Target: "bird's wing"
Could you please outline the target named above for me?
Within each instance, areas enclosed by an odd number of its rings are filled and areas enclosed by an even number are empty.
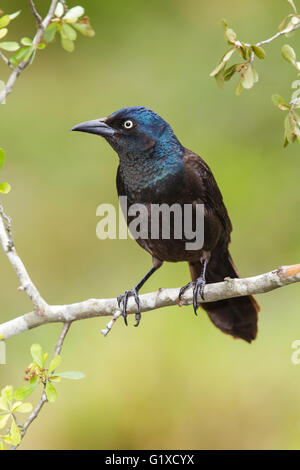
[[[196,199],[198,198],[205,204],[205,209],[216,214],[223,226],[227,235],[229,236],[232,229],[232,225],[226,208],[224,204],[222,195],[211,171],[209,167],[203,159],[192,151],[185,149],[184,160],[184,164],[186,180],[191,192]]]

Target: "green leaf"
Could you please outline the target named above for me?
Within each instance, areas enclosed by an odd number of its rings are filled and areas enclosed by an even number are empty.
[[[79,371],[65,371],[67,372],[55,373],[55,377],[56,376],[67,379],[77,380],[81,379],[85,377],[85,374]]]
[[[26,37],[22,38],[21,41],[22,45],[27,46],[31,46],[32,44],[32,40],[30,38]]]
[[[0,18],[0,28],[4,28],[5,27],[9,24],[11,20],[9,16],[10,15],[5,15],[1,17]]]
[[[68,39],[71,41],[75,41],[77,37],[77,33],[76,32],[69,24],[65,23],[63,23],[61,33],[64,38],[64,39]]]
[[[294,50],[290,45],[286,44],[287,45],[282,46],[281,51],[283,58],[287,61],[293,65],[295,65],[296,61],[296,55]]]
[[[217,67],[211,72],[209,76],[213,77],[217,75],[226,65],[226,64],[229,60],[235,51],[236,50],[235,48],[231,48],[225,53]]]
[[[290,107],[290,105],[286,103],[284,99],[279,95],[277,94],[273,94],[271,98],[274,105],[278,107],[279,109],[284,110],[288,110]]]
[[[82,23],[73,23],[72,26],[83,35],[87,37],[91,37],[95,36],[95,32],[91,26],[90,24]]]
[[[226,63],[222,62],[220,62],[216,68],[208,75],[211,77],[215,77],[226,65]]]
[[[27,384],[23,386],[18,387],[15,391],[14,394],[14,398],[19,401],[21,401],[30,396],[33,391],[34,391],[38,384],[36,383],[38,382],[31,384]]]
[[[0,29],[0,39],[3,39],[6,35],[8,33],[8,29],[7,28],[4,28]]]
[[[1,395],[2,399],[6,400],[10,405],[11,405],[13,398],[13,387],[10,385],[6,385],[1,391]]]
[[[9,405],[7,401],[4,397],[1,397],[0,400],[0,411],[10,411],[10,409]]]
[[[248,60],[250,57],[250,52],[248,51],[252,50],[243,43],[241,43],[241,44],[238,50],[239,50],[239,52],[243,58],[244,60]]]
[[[84,15],[84,8],[80,6],[75,6],[69,10],[63,18],[63,20],[64,20],[70,23],[75,23],[80,17]]]
[[[225,39],[231,43],[234,43],[236,40],[237,36],[235,32],[230,28],[229,29],[226,20],[223,19],[222,22],[223,23],[224,35]]]
[[[230,43],[234,43],[237,37],[236,33],[231,28],[227,28],[225,33],[225,37],[227,38]]]
[[[11,187],[9,183],[0,183],[0,192],[4,194],[7,194],[9,191],[10,193]]]
[[[35,384],[37,384],[38,380],[36,379],[38,379],[37,375],[32,375],[34,376],[30,377],[29,382],[30,385]]]
[[[49,378],[50,381],[53,382],[57,382],[57,383],[61,382],[61,377],[59,377],[55,375],[51,375]]]
[[[48,357],[48,353],[46,352],[44,353],[43,362],[43,368],[45,365],[46,361]]]
[[[254,84],[254,78],[253,69],[251,64],[249,64],[241,79],[243,88],[248,89],[252,88]]]
[[[36,56],[36,50],[35,48],[32,52],[32,54],[30,60],[30,66],[32,64]]]
[[[57,355],[51,361],[49,366],[48,373],[51,374],[54,370],[58,368],[61,363],[61,356]]]
[[[18,17],[21,12],[21,10],[18,11],[14,13],[9,15],[10,19],[11,20],[16,19],[14,18]]]
[[[47,398],[49,402],[55,402],[57,398],[57,392],[53,385],[49,382],[47,381],[45,389],[46,391]]]
[[[25,56],[30,48],[26,47],[24,47],[20,49],[14,55],[10,57],[10,61],[14,66],[18,65],[18,64]]]
[[[236,67],[240,64],[235,64],[231,66],[225,70],[224,71],[224,80],[226,81],[230,80],[236,71]]]
[[[10,58],[10,62],[15,66],[22,61],[27,62],[33,54],[34,56],[36,52],[36,51],[34,47],[32,46],[28,46],[21,48],[17,53]],[[32,63],[33,59],[30,61],[30,65]]]
[[[20,402],[17,402],[14,406],[12,411],[14,412],[27,413],[31,412],[33,408],[32,404],[30,403],[23,403],[17,404]]]
[[[259,59],[264,59],[265,57],[265,53],[264,49],[260,47],[255,45],[251,45],[251,48],[255,54]]]
[[[61,41],[62,46],[66,51],[70,52],[74,52],[73,51],[75,47],[74,42],[68,39],[66,39],[63,37],[62,36]]]
[[[1,48],[7,51],[15,51],[19,49],[20,47],[18,43],[16,42],[0,42],[0,48]]]
[[[39,45],[38,43],[37,49],[41,50],[44,49],[45,49],[46,45],[45,43],[40,43]]]
[[[256,70],[252,64],[252,68],[254,83],[258,82],[259,78],[258,74]]]
[[[294,131],[295,125],[294,121],[290,113],[288,113],[284,121],[284,126],[285,130],[284,135],[284,146],[285,148],[288,144],[289,143],[293,143],[296,139],[297,137]]]
[[[51,23],[46,29],[43,35],[44,40],[47,42],[52,42],[55,37],[57,30],[57,23]]]
[[[59,17],[60,18],[64,13],[64,7],[62,3],[60,2],[58,2],[58,3],[55,10],[55,16]]]
[[[235,51],[236,49],[234,48],[232,48],[228,50],[223,57],[222,61],[226,63],[226,61],[227,63]]]
[[[215,76],[216,81],[218,86],[222,89],[224,86],[224,68],[220,70]]]
[[[0,429],[2,429],[6,426],[9,419],[11,415],[10,414],[6,414],[4,415],[0,415]]]
[[[5,160],[5,154],[4,150],[0,148],[0,169],[1,169]]]
[[[10,430],[10,434],[9,436],[11,444],[15,446],[16,445],[18,445],[21,441],[21,435],[20,430],[16,423],[14,419],[12,419],[11,427]]]
[[[33,54],[35,55],[36,51],[31,47],[28,47],[27,50],[26,54],[24,56],[23,61],[26,62],[30,59]],[[31,65],[32,61],[32,59],[30,62]]]
[[[41,369],[44,365],[44,358],[42,348],[39,344],[33,344],[31,347],[31,355],[33,359]]]

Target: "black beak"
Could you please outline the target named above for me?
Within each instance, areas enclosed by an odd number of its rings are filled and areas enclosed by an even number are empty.
[[[109,136],[113,136],[115,132],[115,130],[105,123],[105,118],[102,119],[99,119],[87,121],[79,124],[75,126],[70,129],[72,131],[79,131],[94,134],[105,137]]]

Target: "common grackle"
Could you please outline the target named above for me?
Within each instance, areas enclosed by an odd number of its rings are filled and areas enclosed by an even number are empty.
[[[105,118],[85,122],[74,126],[71,130],[91,133],[104,137],[119,156],[120,162],[117,173],[117,188],[119,196],[127,196],[129,206],[136,203],[147,205],[165,203],[171,205],[175,203],[182,205],[187,204],[204,204],[204,243],[201,249],[187,251],[184,236],[180,239],[174,237],[174,229],[171,233],[170,239],[163,239],[160,232],[157,240],[150,237],[139,238],[135,240],[152,255],[153,266],[135,287],[118,297],[118,302],[122,309],[125,322],[127,325],[127,305],[129,296],[133,296],[139,308],[139,291],[149,277],[166,261],[174,262],[185,261],[189,263],[192,281],[181,289],[179,298],[188,287],[193,287],[193,306],[196,314],[198,294],[203,297],[205,284],[223,281],[225,277],[239,277],[228,250],[232,226],[221,193],[209,167],[198,155],[183,147],[175,135],[169,124],[153,111],[142,106],[135,106],[121,109]],[[252,295],[205,303],[201,304],[214,324],[225,333],[238,337],[250,342],[256,338],[258,305]],[[136,327],[139,323],[141,314],[136,314]],[[125,217],[128,224],[132,219],[126,212]]]

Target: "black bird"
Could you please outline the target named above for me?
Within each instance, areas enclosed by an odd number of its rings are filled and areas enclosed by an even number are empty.
[[[138,238],[137,242],[152,255],[153,265],[147,274],[130,290],[118,297],[119,306],[122,304],[124,320],[127,325],[127,304],[129,296],[134,296],[139,307],[139,291],[149,277],[166,261],[174,262],[185,261],[189,263],[192,281],[181,289],[179,298],[188,287],[193,286],[193,306],[196,314],[198,293],[203,297],[205,282],[212,283],[223,281],[225,277],[239,277],[228,249],[232,227],[220,190],[208,165],[196,154],[182,146],[168,123],[153,111],[142,106],[135,106],[121,109],[105,118],[85,122],[74,126],[71,130],[91,133],[104,137],[119,156],[120,162],[117,173],[117,188],[119,196],[128,196],[128,206],[140,202],[148,207],[152,204],[193,204],[204,204],[204,243],[202,248],[197,250],[186,250],[186,238],[176,239],[174,235],[174,227],[172,227],[170,239],[163,239],[160,231],[158,239]],[[258,305],[252,296],[235,298],[201,304],[213,323],[223,332],[250,342],[256,338]],[[136,327],[139,323],[141,314],[136,314]],[[128,224],[132,219],[126,212],[125,217]],[[151,215],[149,211],[149,222],[151,227]]]

